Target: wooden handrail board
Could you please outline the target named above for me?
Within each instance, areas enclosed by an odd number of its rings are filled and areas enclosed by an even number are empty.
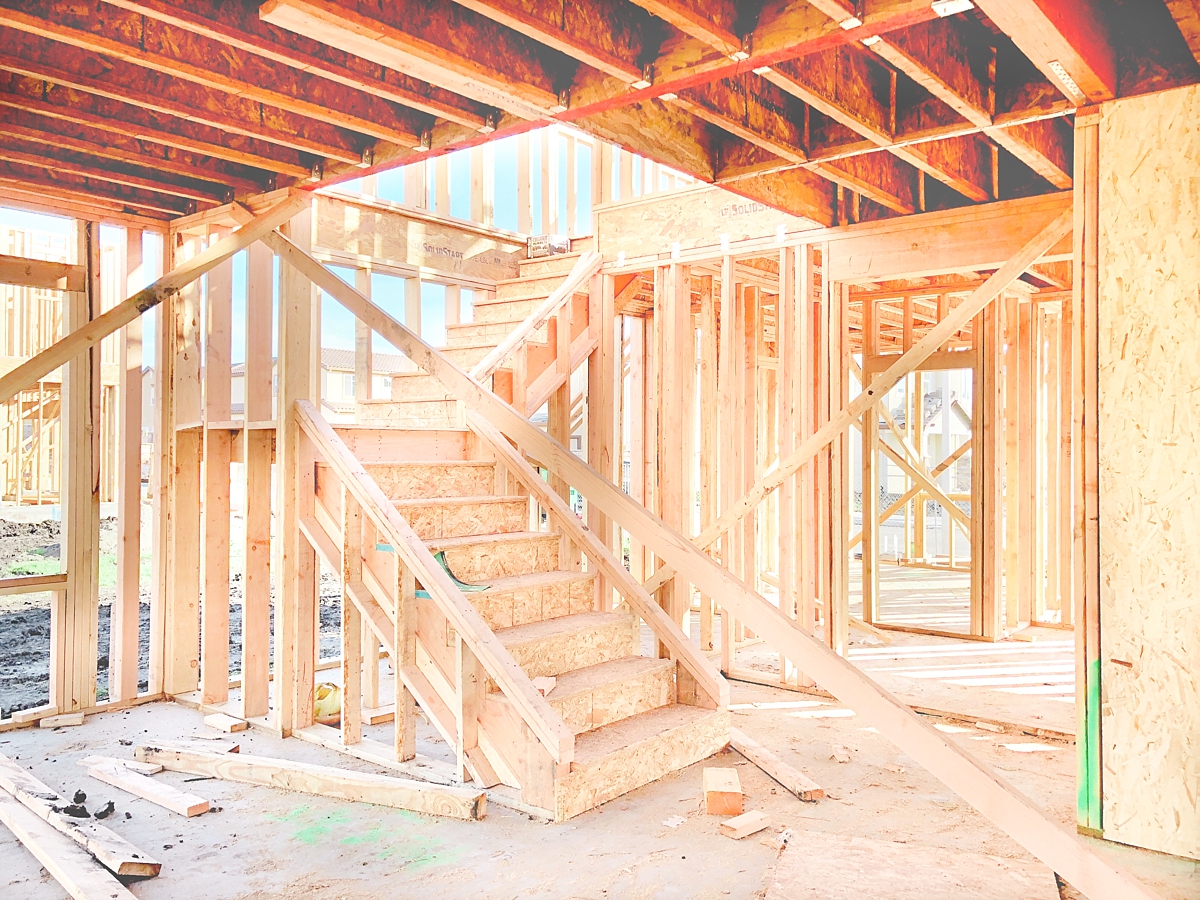
[[[309,197],[304,192],[292,191],[286,198],[219,241],[213,246],[165,274],[151,285],[139,291],[83,326],[72,331],[47,348],[0,378],[0,403],[8,401],[20,391],[34,384],[44,376],[158,305],[169,296],[191,283],[285,223],[308,205]]]
[[[310,402],[299,401],[294,411],[300,426],[338,477],[351,492],[405,566],[414,572],[441,612],[478,658],[503,693],[511,698],[527,723],[557,762],[568,763],[573,755],[574,734],[545,700],[474,608],[445,572],[399,512]],[[282,241],[285,253],[292,244],[275,233],[272,238]],[[304,254],[321,272],[329,272],[321,264]]]
[[[550,465],[558,474],[674,568],[686,571],[689,579],[757,633],[770,636],[775,647],[1028,850],[1093,900],[1159,900],[1158,896],[1118,866],[1100,856],[989,767],[923,721],[895,697],[705,555],[695,543],[671,529],[595,471],[350,286],[281,235],[267,238],[276,252],[445,385],[473,413]],[[752,509],[818,451],[846,429],[892,385],[913,370],[1071,229],[1071,210],[1059,216],[865,390],[860,396],[802,443],[772,475],[731,508],[721,528],[706,529],[714,538]]]
[[[526,317],[509,336],[472,368],[471,377],[481,381],[491,376],[504,360],[528,340],[530,336],[566,303],[570,302],[576,292],[602,267],[603,259],[599,253],[590,251],[581,255],[566,278],[541,305]]]

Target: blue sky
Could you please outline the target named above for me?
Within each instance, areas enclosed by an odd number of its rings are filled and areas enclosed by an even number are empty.
[[[495,174],[494,224],[500,228],[517,231],[517,144],[515,136],[494,142]],[[332,298],[322,293],[322,343],[324,347],[354,349],[354,317]],[[232,360],[235,364],[245,360],[246,253],[234,257],[234,283],[232,329]],[[591,147],[576,145],[576,234],[590,234],[592,210],[591,185]],[[451,216],[469,220],[471,208],[469,151],[449,154]],[[445,335],[445,286],[425,282],[422,286],[422,334],[435,345],[443,343]],[[68,235],[72,226],[72,219],[0,208],[0,225]],[[372,299],[400,321],[404,321],[404,279],[376,273],[372,277]],[[377,193],[382,199],[404,203],[404,169],[399,168],[378,174]],[[566,140],[558,140],[558,220],[565,223],[567,214]],[[531,183],[532,232],[543,233],[541,180],[534,178]],[[147,234],[143,249],[148,271],[159,272],[161,244],[158,238]],[[154,311],[146,314],[144,333],[144,357],[149,365],[153,359],[156,327]],[[537,173],[542,167],[542,147],[539,133],[533,132],[530,141],[530,170]],[[124,239],[123,229],[104,225],[100,237],[104,244],[116,244]],[[374,343],[375,352],[398,352],[376,335]],[[338,275],[351,284],[354,280],[353,269],[334,268]],[[278,322],[278,264],[277,259],[273,304]],[[640,187],[641,161],[635,157],[635,181]],[[431,195],[434,166],[426,166]],[[463,307],[469,307],[471,293],[464,290]],[[341,186],[350,191],[357,189],[357,181]]]

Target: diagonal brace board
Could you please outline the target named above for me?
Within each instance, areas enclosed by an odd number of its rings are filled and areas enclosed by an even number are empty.
[[[409,330],[396,323],[385,336],[421,368],[437,377],[459,400],[546,464],[669,564],[684,571],[701,592],[720,598],[724,607],[759,634],[772,635],[772,644],[842,701],[1034,855],[1093,900],[1162,900],[1156,894],[1053,820],[1040,807],[979,760],[933,728],[882,687],[807,632],[679,534],[469,376]],[[907,374],[1071,229],[1070,212],[1047,227],[938,326],[868,387],[852,404],[809,439],[782,466],[793,471],[876,401],[881,389]],[[270,239],[283,260],[299,267],[352,310],[369,310],[393,322],[384,312],[303,251],[275,235]],[[747,510],[758,505],[743,497]],[[775,473],[781,483],[788,475]]]
[[[309,203],[308,194],[293,190],[286,198],[202,253],[165,274],[154,283],[136,293],[82,327],[75,330],[0,378],[0,403],[5,402],[49,373],[164,301],[167,297],[183,288],[289,220]]]

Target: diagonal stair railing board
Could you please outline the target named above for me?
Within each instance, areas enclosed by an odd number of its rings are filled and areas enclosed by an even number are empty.
[[[292,218],[311,203],[308,194],[292,189],[286,198],[256,216],[250,213],[246,223],[200,254],[176,267],[152,283],[81,327],[64,336],[47,348],[0,377],[0,403],[7,402],[20,391],[35,384],[41,378],[155,307],[172,294],[182,289]]]
[[[274,233],[266,238],[274,251],[434,376],[471,411],[483,417],[507,437],[526,447],[674,569],[685,571],[690,581],[769,641],[819,683],[1068,882],[1094,900],[1162,900],[1119,865],[1104,858],[980,760],[936,730],[876,682],[813,636],[709,557],[694,543],[668,526],[424,342],[286,238]],[[948,317],[790,455],[771,477],[761,482],[708,531],[722,533],[872,405],[882,390],[913,369],[1072,229],[1072,214],[1069,210],[1040,232]]]
[[[594,251],[588,251],[581,256],[565,279],[542,304],[530,313],[504,340],[473,367],[469,373],[472,378],[484,384],[493,375],[496,369],[528,340],[536,330],[555,316],[588,281],[592,276],[598,273],[603,262],[602,255]]]
[[[573,758],[574,734],[539,692],[470,602],[434,558],[432,554],[341,439],[310,402],[298,401],[294,414],[302,430],[375,526],[385,542],[390,543],[399,561],[413,574],[504,695],[509,698],[525,722],[557,763],[566,765]],[[370,618],[371,610],[362,610]]]
[[[655,600],[578,517],[511,443],[510,438],[523,447],[530,443],[523,438],[533,433],[564,454],[566,450],[439,352],[284,237],[276,233],[265,239],[283,261],[296,265],[303,274],[387,340],[400,348],[423,369],[442,378],[445,386],[463,400],[462,392],[446,381],[446,371],[505,409],[524,426],[525,436],[515,435],[497,426],[491,417],[477,412],[468,401],[468,427],[487,442],[503,466],[529,490],[552,516],[567,538],[579,548],[629,604],[631,610],[646,622],[659,640],[665,644],[714,706],[728,705],[728,685],[715,666],[695,645],[691,644]],[[532,457],[543,460],[544,447],[536,445],[530,447]]]

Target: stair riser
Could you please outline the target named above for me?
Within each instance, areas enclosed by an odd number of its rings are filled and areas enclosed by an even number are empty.
[[[559,700],[550,695],[549,702],[576,734],[582,733],[674,702],[674,680],[671,668],[661,667],[639,675],[602,685],[586,693]]]
[[[498,322],[474,323],[458,326],[449,326],[447,334],[447,348],[473,346],[491,343],[497,346],[512,333],[522,319],[514,322]],[[543,342],[547,340],[547,327],[544,325],[533,332],[533,339]]]
[[[594,606],[594,576],[582,576],[576,579],[509,591],[468,594],[469,598],[492,630],[524,625],[592,610]]]
[[[453,427],[461,424],[461,412],[456,400],[404,400],[359,405],[357,418],[361,424],[418,427]]]
[[[450,348],[443,351],[445,356],[461,368],[469,370],[480,361],[484,359],[495,346],[478,346],[480,347]]]
[[[565,274],[552,273],[548,274],[532,275],[524,272],[519,280],[507,280],[498,283],[496,296],[498,300],[507,299],[511,297],[542,293],[547,296],[559,287],[565,279]]]
[[[474,307],[474,322],[479,324],[496,323],[508,323],[521,322],[534,310],[543,303],[548,295],[548,291],[546,295],[539,298],[527,298],[504,301],[500,300],[491,303],[479,304]]]
[[[634,621],[629,617],[584,630],[551,636],[517,645],[508,648],[517,662],[530,678],[546,675],[557,675],[627,656],[632,648]]]
[[[438,504],[402,505],[399,510],[422,540],[463,536],[518,532],[526,529],[528,525],[527,503],[523,500],[461,504]]]
[[[546,257],[532,260],[521,260],[518,265],[521,278],[545,277],[551,275],[556,275],[563,278],[573,269],[578,260],[578,254]]]
[[[450,396],[446,388],[439,379],[431,375],[420,375],[393,377],[391,388],[391,400],[411,401],[446,400]]]
[[[539,537],[500,542],[484,542],[477,544],[453,546],[445,548],[446,559],[451,570],[460,580],[470,583],[486,583],[492,579],[500,577],[552,571],[558,568],[559,536],[549,534],[546,538]]]
[[[389,499],[463,497],[479,496],[491,493],[494,485],[494,464],[482,464],[476,465],[455,466],[366,464],[365,469]]]
[[[711,756],[728,744],[730,724],[728,711],[705,718],[701,723],[689,724],[663,733],[604,758],[594,765],[573,769],[569,774],[556,780],[556,821],[565,821],[635,789]]]

